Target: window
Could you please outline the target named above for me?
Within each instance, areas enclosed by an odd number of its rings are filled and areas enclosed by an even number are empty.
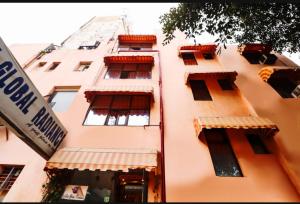
[[[274,89],[275,89],[278,94],[283,98],[297,98],[299,93],[300,83],[300,70],[288,69],[283,70],[279,70],[275,71],[267,81],[268,84]]]
[[[198,100],[211,101],[212,99],[209,92],[204,80],[189,80],[191,87],[194,99],[194,100]]]
[[[243,53],[242,55],[247,59],[250,64],[259,64],[259,60],[261,56],[261,54],[259,53]]]
[[[269,65],[274,64],[277,59],[276,55],[272,54],[263,54],[259,52],[246,52],[242,54],[248,61],[251,64],[267,64]]]
[[[143,170],[143,172],[141,172],[141,170],[138,171],[134,170],[136,171],[125,173],[117,173],[116,176],[117,180],[116,183],[116,200],[117,202],[126,203],[130,202],[131,203],[138,203],[147,202],[148,190],[148,172]]]
[[[267,64],[269,65],[274,64],[277,59],[276,55],[272,54],[262,54],[259,59],[259,62],[262,64]]]
[[[121,43],[123,44],[119,44],[119,51],[139,51],[148,50],[152,50],[152,44],[150,43]]]
[[[202,54],[204,58],[204,59],[208,60],[213,59],[213,53],[204,53]]]
[[[249,142],[252,148],[256,155],[257,154],[268,154],[270,153],[264,144],[259,135],[251,134],[246,134],[247,139]]]
[[[48,62],[39,62],[38,65],[38,67],[42,67]]]
[[[95,45],[82,45],[78,47],[78,49],[89,50],[95,49],[100,45],[100,41],[97,41],[93,44]]]
[[[152,68],[151,64],[119,64],[115,63],[117,64],[111,64],[108,68],[107,72],[104,78],[107,79],[151,79],[151,68]]]
[[[91,63],[92,62],[80,62],[78,67],[76,67],[78,68],[74,70],[76,71],[84,71],[88,69],[90,67]]]
[[[225,130],[223,129],[204,129],[203,132],[205,136],[211,156],[213,165],[214,166],[215,174],[218,176],[238,177],[242,177],[243,175],[237,160],[235,156],[227,136]]]
[[[61,63],[59,62],[53,62],[51,66],[48,70],[49,71],[51,71],[57,68],[57,66]]]
[[[24,166],[20,166],[4,165],[0,165],[0,203],[4,198],[5,196],[12,186],[18,177],[22,170]]]
[[[197,65],[197,62],[193,53],[182,53],[182,57],[185,65]]]
[[[67,90],[63,91],[54,91],[49,98],[48,102],[54,111],[61,112],[67,111],[68,108],[72,102],[74,98],[77,91],[70,91]]]
[[[224,90],[234,90],[234,85],[232,81],[228,79],[220,79],[218,80],[217,80],[219,84],[223,91]]]
[[[84,125],[95,125],[118,126],[143,126],[149,124],[150,106],[150,96],[134,95],[98,95],[95,99],[91,105],[84,123]]]

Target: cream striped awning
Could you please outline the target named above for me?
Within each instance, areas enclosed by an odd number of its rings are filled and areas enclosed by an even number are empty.
[[[187,84],[189,80],[198,80],[210,78],[221,79],[229,79],[233,81],[235,81],[236,80],[237,72],[232,70],[220,69],[203,69],[199,70],[190,70],[186,72],[185,71],[184,79],[186,84]]]
[[[201,136],[200,135],[203,129],[221,128],[225,128],[246,129],[267,129],[272,131],[267,133],[273,135],[278,131],[279,131],[278,127],[270,120],[266,118],[263,118],[255,116],[225,116],[223,117],[199,117],[195,119],[194,120],[194,125],[197,136]]]
[[[110,95],[121,94],[127,94],[131,95],[135,94],[140,95],[150,95],[153,101],[154,99],[154,88],[151,86],[134,85],[126,86],[125,85],[121,86],[114,85],[112,86],[107,86],[93,87],[86,89],[84,93],[86,98],[88,102],[92,102],[94,97],[97,95],[102,95],[106,94]]]
[[[266,67],[265,67],[260,70],[259,70],[258,74],[263,80],[263,81],[267,82],[267,81],[271,76],[274,72],[281,70],[288,71],[286,72],[291,72],[295,71],[296,74],[296,71],[299,71],[299,67],[290,67],[274,66],[268,66]]]
[[[112,149],[108,148],[98,149],[72,148],[62,148],[56,152],[46,164],[45,170],[52,169],[68,169],[89,170],[93,171],[98,170],[105,171],[109,170],[116,171],[120,170],[126,172],[130,169],[135,169],[140,168],[149,171],[155,170],[157,166],[157,150],[149,149]]]

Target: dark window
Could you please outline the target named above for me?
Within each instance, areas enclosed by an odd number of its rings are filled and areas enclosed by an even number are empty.
[[[151,79],[151,64],[111,64],[108,68],[107,72],[104,78],[107,79]]]
[[[232,81],[228,79],[220,79],[218,80],[217,80],[219,84],[223,91],[224,90],[234,90],[234,86]]]
[[[293,90],[297,87],[297,83],[296,83],[288,78],[289,77],[272,77],[272,76],[268,79],[267,83],[271,85],[277,92],[282,98],[293,98],[292,94]]]
[[[119,51],[132,51],[130,50],[135,51],[152,50],[152,44],[150,43],[123,43],[119,45]]]
[[[203,55],[204,59],[208,60],[213,59],[213,54],[211,53],[203,53]]]
[[[96,97],[89,109],[87,116],[85,120],[84,125],[100,125],[127,126],[125,125],[132,126],[143,126],[149,124],[150,108],[150,96],[130,95],[101,95]]]
[[[260,63],[262,64],[266,64],[270,65],[275,63],[277,59],[276,55],[272,54],[262,54],[260,58],[259,59]]]
[[[248,61],[251,64],[266,64],[270,65],[275,63],[277,59],[276,55],[272,54],[263,54],[259,52],[246,52],[242,54]]]
[[[193,53],[182,53],[182,57],[185,65],[197,65],[197,62],[195,57]]]
[[[228,138],[224,129],[204,129],[203,132],[205,136],[211,156],[215,172],[217,176],[242,177],[243,175],[237,160],[231,146]]]
[[[260,63],[259,60],[261,57],[261,53],[256,52],[254,53],[243,53],[242,55],[247,59],[250,64],[258,64]]]
[[[141,50],[141,47],[130,47],[131,50]]]
[[[80,62],[78,67],[76,67],[78,68],[74,70],[76,71],[84,71],[88,69],[90,67],[91,63],[92,62]]]
[[[261,139],[259,135],[251,134],[246,134],[246,136],[252,148],[256,154],[268,154],[270,153]]]
[[[195,100],[206,100],[211,101],[212,99],[209,92],[204,80],[191,80],[189,81],[190,83],[194,99]]]
[[[126,203],[130,202],[131,203],[138,203],[147,202],[148,192],[147,194],[148,188],[148,172],[146,171],[140,172],[142,171],[135,171],[137,172],[121,173],[117,173],[116,178],[116,200],[117,202]]]
[[[89,50],[95,49],[100,45],[100,41],[97,41],[93,44],[95,45],[83,45],[78,47],[78,49]]]
[[[55,91],[50,97],[48,101],[48,102],[54,111],[61,112],[66,111],[72,102],[74,98],[77,91]]]
[[[57,66],[61,63],[59,62],[54,62],[48,70],[51,71],[57,68]]]
[[[38,65],[38,67],[42,67],[48,62],[39,62]]]
[[[20,166],[4,165],[0,165],[0,201],[3,200],[4,197],[10,189],[18,177],[24,167],[25,166]]]

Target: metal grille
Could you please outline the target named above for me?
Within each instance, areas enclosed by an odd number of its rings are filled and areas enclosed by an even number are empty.
[[[6,191],[10,190],[10,189],[14,183],[21,172],[23,168],[22,166],[0,166],[0,192],[2,191]]]

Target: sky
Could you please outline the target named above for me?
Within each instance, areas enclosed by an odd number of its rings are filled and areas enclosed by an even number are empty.
[[[1,9],[0,16],[1,21],[0,26],[0,36],[8,46],[20,43],[53,43],[58,45],[70,35],[79,29],[79,27],[95,16],[107,16],[122,15],[126,14],[128,19],[131,23],[134,34],[152,34],[162,26],[159,23],[159,16],[168,12],[171,7],[176,7],[179,3],[1,3],[0,6]],[[289,55],[291,54],[283,53],[287,56],[300,65],[300,53]],[[205,38],[202,37],[198,39],[204,39],[211,42],[215,41],[210,36],[206,35]]]
[[[95,3],[0,3],[1,10],[0,15],[1,22],[0,25],[0,35],[6,44],[9,45],[16,43],[50,43],[59,44],[71,34],[78,30],[79,27],[95,16],[110,16],[127,14],[128,21],[132,22],[133,30],[137,33],[154,33],[153,30],[160,27],[159,20],[159,16],[169,11],[170,7],[176,7],[177,3]]]

